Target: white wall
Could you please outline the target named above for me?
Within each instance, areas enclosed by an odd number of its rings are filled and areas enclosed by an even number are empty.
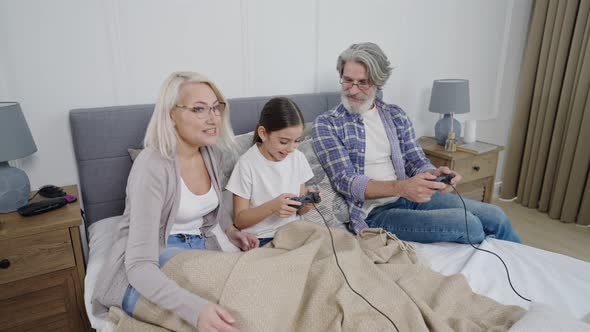
[[[437,115],[427,112],[432,79],[455,77],[470,79],[472,112],[458,119],[478,119],[479,139],[505,145],[509,133],[516,85],[532,3],[532,0],[405,0],[369,0],[365,1],[313,0],[286,1],[268,0],[217,1],[161,0],[86,0],[22,1],[0,0],[0,100],[16,100],[20,102],[38,147],[38,152],[18,162],[28,175],[34,188],[48,183],[62,185],[77,183],[77,178],[67,116],[72,108],[154,102],[160,85],[166,75],[175,70],[193,70],[203,72],[216,81],[228,97],[334,91],[339,88],[335,65],[336,56],[353,42],[374,41],[381,45],[396,68],[391,80],[384,90],[385,100],[403,106],[414,122],[418,135],[432,134]]]

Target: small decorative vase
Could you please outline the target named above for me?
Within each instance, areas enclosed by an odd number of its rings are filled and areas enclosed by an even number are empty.
[[[435,136],[438,144],[444,146],[446,142],[448,135],[451,130],[451,119],[453,122],[453,130],[456,138],[460,137],[461,129],[461,125],[459,121],[451,117],[451,113],[447,113],[436,123],[435,128]]]

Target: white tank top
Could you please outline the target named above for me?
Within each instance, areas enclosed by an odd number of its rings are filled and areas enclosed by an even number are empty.
[[[203,217],[215,209],[220,204],[216,193],[212,186],[206,194],[202,195],[196,195],[192,193],[181,178],[181,190],[180,201],[175,221],[170,234],[184,234],[201,235],[200,227],[203,225]]]

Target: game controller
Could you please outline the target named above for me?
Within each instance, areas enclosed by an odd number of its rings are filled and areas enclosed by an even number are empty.
[[[451,184],[451,180],[456,176],[453,174],[442,174],[432,181],[444,183],[449,185]]]
[[[38,190],[38,194],[44,197],[49,198],[53,198],[62,197],[66,195],[66,193],[62,188],[52,185],[45,185]]]
[[[292,204],[288,205],[297,209],[301,209],[306,203],[319,203],[321,202],[321,198],[318,192],[310,192],[305,195],[298,197],[293,198],[289,198],[290,200],[297,201],[301,203],[301,205],[290,205]]]

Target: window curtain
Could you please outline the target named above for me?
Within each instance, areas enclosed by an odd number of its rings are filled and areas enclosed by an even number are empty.
[[[521,204],[548,213],[550,217],[564,222],[590,225],[590,58],[590,0],[535,0],[519,82],[515,114],[513,120],[511,136],[508,142],[501,197],[507,199],[516,197]]]

